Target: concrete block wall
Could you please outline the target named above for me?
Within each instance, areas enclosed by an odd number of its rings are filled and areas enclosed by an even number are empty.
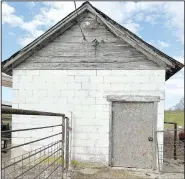
[[[164,123],[164,101],[165,79],[165,70],[15,70],[13,72],[13,97],[12,104],[13,108],[17,108],[33,110],[47,111],[52,112],[65,113],[68,117],[72,118],[72,141],[71,156],[73,160],[84,160],[108,163],[109,145],[109,121],[111,108],[110,104],[107,100],[107,95],[149,95],[160,96],[161,99],[158,105],[158,114],[157,129],[162,131]],[[17,116],[13,115],[12,124],[13,129],[20,128],[20,127],[27,128],[41,125],[41,126],[61,123],[61,118],[47,117],[27,117]],[[41,133],[37,131],[30,133],[17,133],[13,135],[23,137],[24,141],[32,140],[42,136],[53,134],[62,130],[59,128],[51,131],[44,129]],[[36,147],[41,146],[49,142],[60,139],[56,138],[43,142],[38,142],[37,145],[31,145],[23,147],[23,151],[27,151]],[[12,142],[14,145],[20,143],[20,138],[13,138]],[[163,143],[163,134],[158,134],[159,143]]]

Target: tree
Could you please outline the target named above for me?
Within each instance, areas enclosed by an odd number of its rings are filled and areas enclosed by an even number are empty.
[[[180,111],[184,110],[184,98],[183,96],[180,100],[173,108],[174,111]]]

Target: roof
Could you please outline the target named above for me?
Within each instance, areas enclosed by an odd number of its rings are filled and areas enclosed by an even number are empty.
[[[147,56],[148,59],[156,63],[160,66],[166,69],[166,80],[167,80],[177,72],[183,68],[184,64],[181,63],[169,56],[165,54],[151,45],[147,43],[133,33],[116,22],[99,10],[94,7],[87,1],[84,3],[78,8],[67,16],[52,27],[39,37],[26,46],[6,60],[2,62],[2,72],[6,73],[7,74],[12,75],[12,68],[16,67],[17,66],[35,52],[37,51],[52,40],[52,39],[56,37],[62,33],[61,30],[63,28],[63,32],[69,28],[69,24],[73,23],[77,17],[77,13],[79,17],[79,15],[86,11],[90,11],[92,13],[102,21],[112,33],[114,33],[116,36],[125,41],[142,53]]]

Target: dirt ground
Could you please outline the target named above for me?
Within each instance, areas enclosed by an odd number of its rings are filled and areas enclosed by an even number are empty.
[[[165,172],[172,172],[170,173],[177,172],[184,172],[184,143],[178,140],[178,136],[177,138],[176,145],[176,159],[174,159],[174,132],[172,131],[165,131],[164,136],[164,152],[163,167],[162,171]]]
[[[164,158],[169,159],[173,159],[174,157],[174,133],[170,131],[169,132],[165,131],[164,136]],[[184,143],[178,140],[178,136],[177,138],[176,145],[176,151],[177,159],[182,160],[184,160]]]
[[[160,174],[151,170],[146,170],[130,169],[112,168],[104,166],[96,166],[90,165],[92,166],[75,167],[71,172],[70,171],[68,177],[64,177],[67,179],[184,179],[184,174],[182,173],[170,173]]]

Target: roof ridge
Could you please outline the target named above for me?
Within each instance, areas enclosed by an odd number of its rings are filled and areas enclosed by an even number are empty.
[[[82,5],[90,4],[90,5],[92,4],[88,1],[84,1],[86,2],[82,3]]]

